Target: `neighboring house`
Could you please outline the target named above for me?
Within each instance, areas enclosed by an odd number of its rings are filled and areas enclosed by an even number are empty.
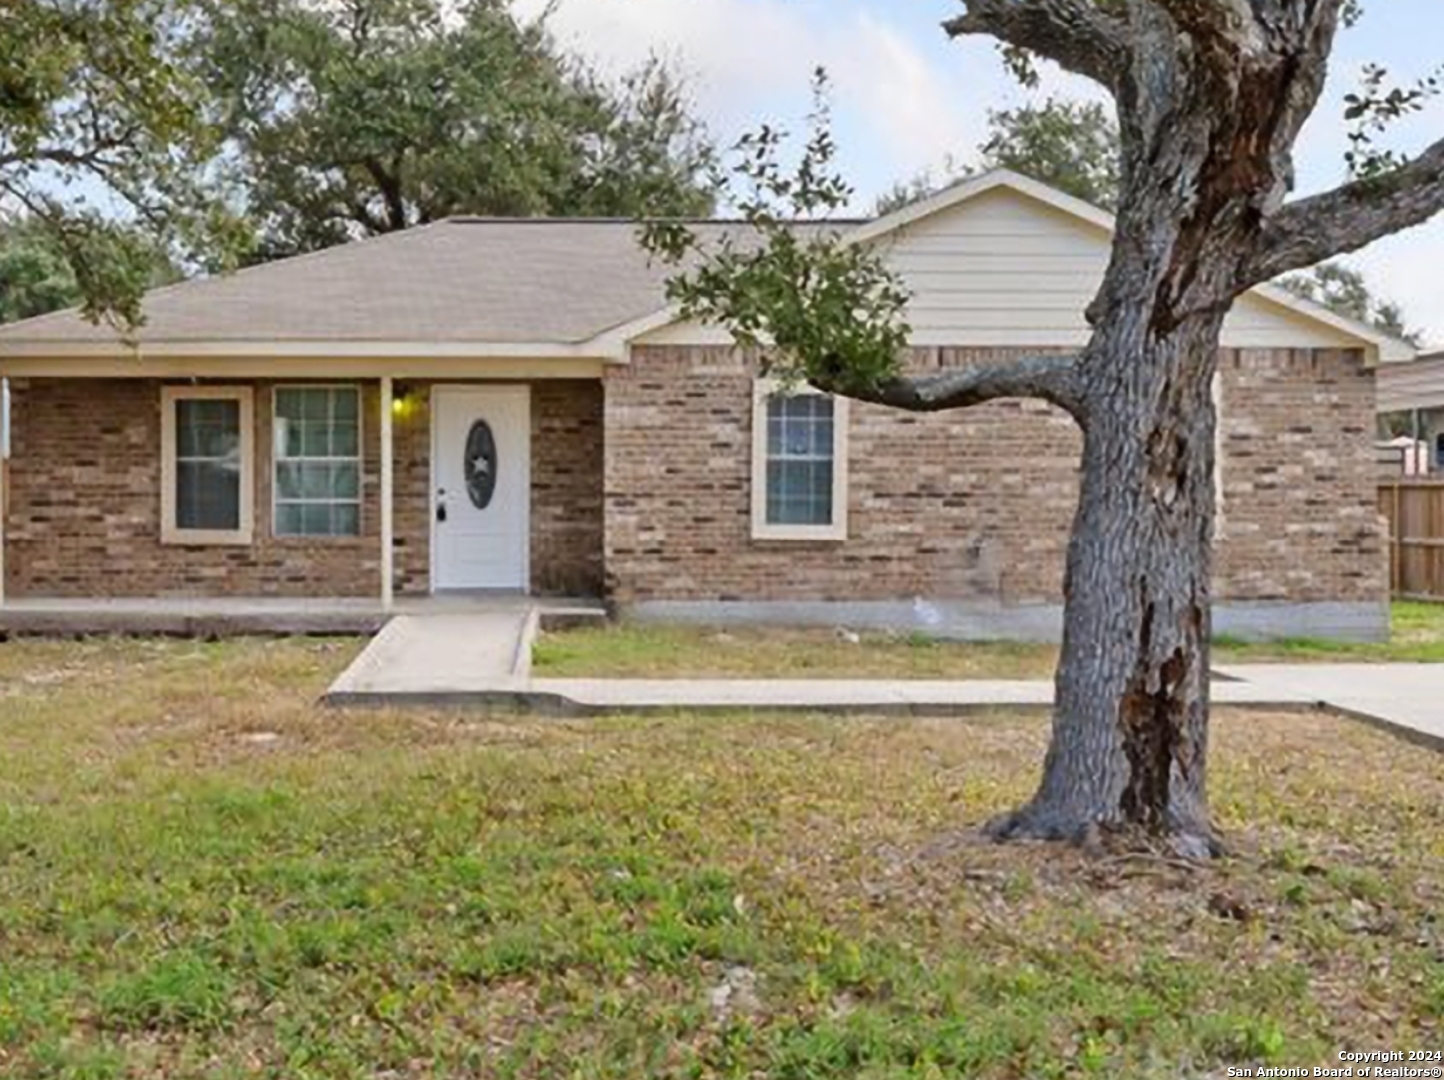
[[[1057,634],[1064,553],[1075,502],[1080,436],[1068,416],[1040,402],[1010,401],[927,417],[810,394],[780,397],[719,329],[679,322],[664,300],[665,269],[648,264],[627,221],[459,219],[150,293],[137,348],[67,312],[0,328],[0,373],[12,382],[14,443],[3,541],[8,597],[331,596],[391,598],[470,588],[604,596],[635,615],[714,620],[838,621],[993,636]],[[1274,288],[1244,296],[1226,324],[1222,362],[1216,625],[1221,631],[1379,636],[1387,626],[1386,552],[1375,497],[1374,373],[1378,363],[1409,358],[1407,346]],[[1111,219],[1089,205],[1012,173],[993,172],[874,222],[834,224],[884,248],[912,289],[913,370],[1079,347],[1089,336],[1083,313],[1109,258]]]
[[[1431,450],[1427,442],[1406,436],[1376,442],[1376,458],[1381,470],[1382,478],[1387,480],[1403,478],[1426,478],[1431,472]]]
[[[1444,351],[1419,356],[1410,362],[1386,365],[1378,371],[1377,409],[1380,416],[1397,417],[1402,421],[1395,429],[1407,432],[1409,437],[1426,445],[1428,450],[1427,473],[1444,473]]]

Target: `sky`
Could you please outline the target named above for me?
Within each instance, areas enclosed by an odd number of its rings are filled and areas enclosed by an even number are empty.
[[[1005,73],[990,39],[948,40],[938,25],[962,7],[949,0],[560,0],[551,25],[562,42],[608,71],[621,72],[658,53],[687,73],[698,113],[719,143],[727,144],[764,121],[800,131],[808,108],[810,72],[821,63],[833,80],[834,129],[840,144],[839,166],[858,192],[856,209],[867,212],[877,194],[927,169],[942,177],[949,159],[968,162],[984,136],[988,111],[1041,100],[1050,94],[1097,98],[1095,86],[1052,68],[1038,91],[1023,90]],[[1304,132],[1297,148],[1298,194],[1320,191],[1346,179],[1342,96],[1355,86],[1363,63],[1380,62],[1401,79],[1428,75],[1444,60],[1444,6],[1439,0],[1371,0],[1363,23],[1343,34],[1334,55],[1326,97]],[[1345,260],[1363,271],[1377,294],[1401,303],[1410,322],[1433,344],[1444,347],[1444,222],[1444,218],[1379,243]],[[1390,131],[1388,145],[1406,153],[1444,136],[1443,99]],[[548,0],[519,0],[518,8],[529,15],[542,11]]]

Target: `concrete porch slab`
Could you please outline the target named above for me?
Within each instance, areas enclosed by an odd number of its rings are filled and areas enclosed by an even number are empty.
[[[186,598],[82,599],[60,598],[10,599],[0,606],[0,635],[68,636],[102,634],[123,634],[204,637],[305,634],[372,635],[381,630],[393,617],[497,612],[522,613],[536,610],[544,629],[606,620],[606,611],[598,602],[582,599],[539,599],[501,594],[456,593],[398,600],[389,614],[377,600],[366,598]]]

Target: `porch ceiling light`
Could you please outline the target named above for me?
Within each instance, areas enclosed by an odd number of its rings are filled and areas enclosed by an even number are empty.
[[[394,384],[391,405],[393,416],[398,419],[402,419],[408,416],[414,411],[416,402],[410,387],[400,382]]]

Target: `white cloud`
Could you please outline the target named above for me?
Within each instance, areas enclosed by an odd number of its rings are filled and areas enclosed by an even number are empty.
[[[830,43],[824,62],[836,79],[840,107],[855,112],[868,132],[878,139],[892,165],[888,170],[895,178],[910,175],[948,156],[966,153],[982,136],[982,119],[971,110],[959,108],[960,88],[899,30],[881,23],[867,13],[858,13]]]
[[[1444,221],[1436,219],[1431,223],[1377,242],[1362,252],[1342,260],[1360,269],[1377,294],[1400,305],[1410,328],[1421,331],[1426,344],[1435,348],[1444,347],[1444,280],[1440,273],[1440,265],[1444,260]]]
[[[962,100],[986,101],[976,89],[969,95],[963,78],[942,66],[902,28],[883,21],[859,5],[782,0],[564,0],[552,17],[552,27],[564,45],[613,70],[624,70],[654,53],[673,59],[690,77],[700,112],[720,141],[728,142],[764,121],[798,127],[809,106],[808,89],[812,69],[821,64],[830,74],[843,168],[865,194],[940,163],[949,156],[965,155],[982,139],[984,109],[959,107]],[[520,0],[520,11],[532,15],[545,8],[544,0]]]

